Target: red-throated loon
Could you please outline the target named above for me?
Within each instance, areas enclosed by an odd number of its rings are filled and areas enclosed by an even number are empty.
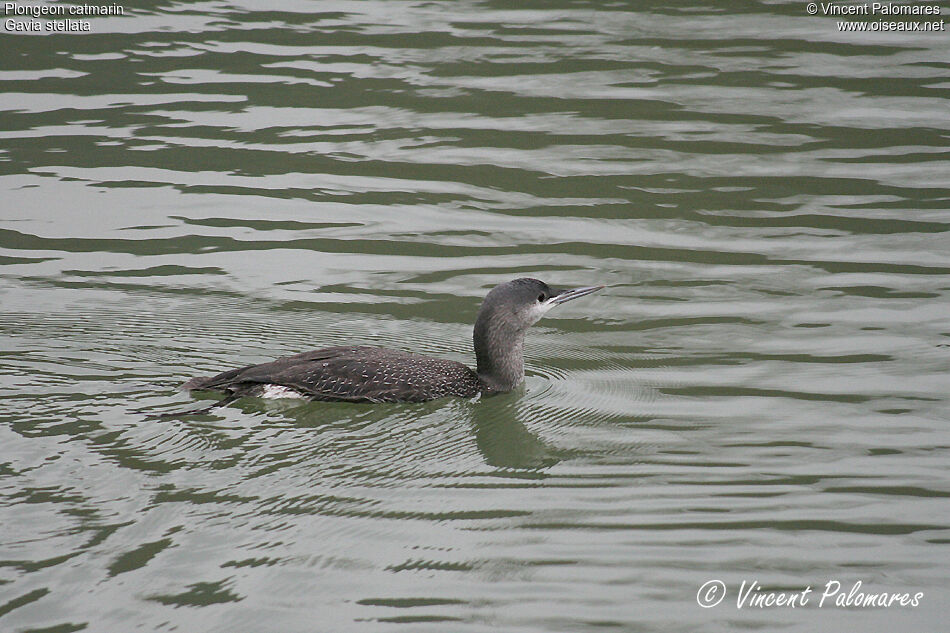
[[[477,366],[474,371],[461,363],[413,353],[367,346],[324,348],[286,357],[267,363],[246,366],[209,377],[195,377],[181,387],[186,390],[210,390],[224,393],[230,396],[217,405],[245,396],[272,397],[297,397],[323,401],[378,402],[421,402],[449,396],[468,398],[478,395],[512,391],[524,378],[523,344],[527,329],[553,307],[600,290],[605,286],[593,286],[564,290],[554,289],[537,279],[521,278],[495,286],[487,295],[477,316],[473,334]]]

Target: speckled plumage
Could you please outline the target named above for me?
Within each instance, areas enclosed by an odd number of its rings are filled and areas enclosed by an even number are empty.
[[[601,289],[597,286],[556,291],[537,279],[522,278],[498,285],[489,292],[479,311],[473,334],[478,369],[474,371],[461,363],[407,352],[366,346],[330,347],[281,358],[271,362],[234,369],[214,376],[193,378],[183,385],[184,390],[212,390],[229,395],[222,403],[244,396],[278,397],[306,397],[314,400],[361,402],[420,402],[451,396],[470,398],[479,394],[512,391],[524,378],[523,345],[526,332],[549,308]]]
[[[374,347],[359,346],[355,347],[331,347],[280,358],[272,362],[235,369],[212,377],[194,378],[182,387],[188,390],[217,390],[239,395],[274,397],[294,397],[273,389],[273,384],[287,387],[312,400],[363,402],[421,402],[449,396],[468,398],[476,396],[481,391],[477,374],[462,363],[411,353]]]

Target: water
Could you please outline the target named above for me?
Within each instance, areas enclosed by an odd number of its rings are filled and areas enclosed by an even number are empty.
[[[948,369],[950,365],[950,180],[947,34],[839,34],[832,18],[809,17],[803,3],[363,2],[128,4],[126,17],[91,18],[91,34],[45,36],[1,35],[0,108],[0,627],[10,631],[734,631],[939,630],[948,582]],[[557,309],[528,335],[525,388],[493,399],[376,406],[245,400],[202,416],[150,421],[143,415],[205,405],[175,390],[185,378],[321,346],[352,342],[412,349],[471,363],[470,326],[487,288],[519,275],[567,286],[609,283],[609,289]],[[871,593],[924,593],[917,607],[861,608],[816,604],[827,582]],[[736,607],[742,581],[779,593],[813,589],[811,603],[797,609]],[[725,581],[727,599],[707,611],[695,601],[704,582]]]

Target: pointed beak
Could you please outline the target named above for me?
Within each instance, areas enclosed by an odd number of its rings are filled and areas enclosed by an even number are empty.
[[[558,290],[556,294],[549,298],[546,303],[553,307],[590,294],[606,287],[602,285],[583,287],[565,290]]]

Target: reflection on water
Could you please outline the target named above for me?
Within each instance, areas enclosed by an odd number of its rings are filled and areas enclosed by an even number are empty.
[[[558,452],[549,446],[534,433],[530,431],[522,420],[524,414],[519,408],[516,398],[523,394],[516,392],[489,399],[472,408],[472,427],[476,444],[488,465],[498,468],[536,470],[553,466],[561,460]]]
[[[807,16],[803,4],[381,2],[138,4],[123,17],[93,18],[89,35],[5,35],[0,92],[0,613],[3,630],[416,630],[426,622],[444,630],[867,630],[938,630],[947,575],[948,261],[946,35],[839,33],[833,19]],[[528,333],[524,389],[498,397],[388,406],[242,400],[203,415],[149,420],[145,415],[211,404],[176,391],[183,379],[322,346],[356,342],[412,350],[472,364],[471,324],[488,288],[517,276],[534,276],[561,287],[608,283],[608,289],[549,315]],[[733,601],[742,579],[790,591],[835,580],[875,592],[924,592],[919,608],[736,610]],[[709,579],[725,580],[729,597],[713,610],[699,608],[695,592]]]

